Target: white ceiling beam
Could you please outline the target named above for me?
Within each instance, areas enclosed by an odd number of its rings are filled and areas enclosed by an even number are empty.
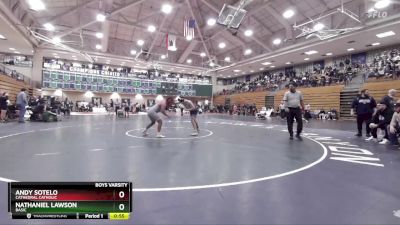
[[[196,46],[197,46],[198,42],[194,40],[192,40],[189,44],[188,46],[180,56],[178,60],[178,63],[184,63],[186,59],[191,53]]]
[[[97,22],[96,18],[93,18],[92,20],[88,22],[78,26],[74,27],[71,29],[60,34],[59,37],[63,37],[76,31],[91,25]],[[132,2],[131,2],[111,12],[109,16],[117,15],[117,14],[134,6],[141,3],[146,0],[137,0]]]
[[[273,7],[269,5],[267,6],[266,7],[267,11],[276,19],[278,20],[278,22],[282,24],[286,31],[286,38],[289,39],[293,39],[293,31],[292,27],[288,22],[288,21],[283,18],[283,16],[278,13]]]
[[[155,36],[152,41],[147,53],[147,56],[150,56],[151,52],[153,49],[157,39],[159,35],[159,33],[155,33],[157,34],[153,36]],[[167,19],[167,15],[166,14],[163,18],[163,19],[160,25],[157,29],[161,31]]]
[[[60,14],[53,17],[48,21],[45,22],[49,23],[53,23],[60,19],[61,18],[76,12],[84,8],[94,2],[97,2],[97,0],[91,0],[81,5],[79,5]]]
[[[204,40],[202,32],[200,28],[198,27],[200,26],[195,26],[199,35],[205,51],[209,60],[211,60],[210,53],[208,49]],[[188,6],[190,13],[194,20],[195,19],[196,21],[196,18],[193,12],[192,7],[190,1],[191,0],[186,0],[186,2]]]
[[[103,34],[103,38],[101,40],[101,47],[102,45],[101,51],[103,52],[107,52],[108,48],[109,39],[110,33],[110,22],[106,20],[101,25],[101,33]],[[112,10],[113,6],[114,0],[107,0],[102,2],[103,3],[101,6],[102,10],[106,11],[107,12]]]

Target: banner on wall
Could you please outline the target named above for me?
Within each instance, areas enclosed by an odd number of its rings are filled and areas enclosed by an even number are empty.
[[[351,57],[351,63],[354,64],[366,64],[367,56],[366,52],[361,52],[363,53],[352,54]]]
[[[325,62],[326,61],[323,60],[319,61],[313,62],[313,68],[318,70],[322,70],[325,66]]]

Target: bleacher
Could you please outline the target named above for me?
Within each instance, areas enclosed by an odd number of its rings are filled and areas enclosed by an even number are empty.
[[[370,96],[374,97],[376,101],[378,101],[384,96],[388,94],[388,90],[393,89],[400,90],[400,80],[389,80],[391,81],[372,82],[365,83],[362,87],[362,89],[368,89],[370,93]]]
[[[230,103],[231,105],[236,104],[236,105],[241,104],[239,105],[248,104],[252,104],[254,103],[258,109],[265,106],[265,98],[267,94],[268,93],[264,91],[261,91],[257,92],[248,92],[236,94],[228,95],[215,95],[213,101],[214,105],[225,105],[225,101],[226,99],[230,99]]]
[[[11,103],[15,103],[16,97],[22,88],[26,88],[28,95],[33,96],[31,95],[36,96],[40,95],[40,94],[37,89],[32,88],[29,84],[23,81],[19,81],[9,76],[2,74],[0,74],[0,93],[7,92],[9,96],[9,101],[10,99]]]
[[[312,110],[318,110],[323,108],[326,110],[333,108],[340,112],[340,93],[344,87],[344,85],[339,85],[335,86],[318,87],[312,88],[300,88],[296,90],[303,92],[304,104],[310,104]],[[274,103],[275,108],[277,108],[281,102],[285,93],[285,92],[289,90],[282,90],[277,92],[275,96]]]

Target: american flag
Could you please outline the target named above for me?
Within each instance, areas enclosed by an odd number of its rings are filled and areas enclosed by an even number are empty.
[[[184,37],[191,37],[192,40],[194,38],[195,24],[195,20],[193,19],[187,19],[189,20],[184,20]]]

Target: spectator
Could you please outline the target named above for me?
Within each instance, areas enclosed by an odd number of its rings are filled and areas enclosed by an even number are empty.
[[[310,104],[307,104],[305,107],[304,117],[306,122],[308,123],[311,118],[312,118],[311,113],[311,108]]]
[[[371,121],[372,116],[374,112],[374,108],[376,107],[376,103],[373,97],[369,96],[369,90],[365,89],[361,91],[360,95],[355,98],[352,104],[351,115],[354,115],[354,109],[357,116],[357,124],[358,134],[357,132],[356,136],[361,137],[362,135],[362,126],[365,121],[366,124],[366,137],[370,138],[370,129],[369,125]]]
[[[372,119],[372,124],[371,122],[369,126],[371,129],[372,137],[367,138],[366,140],[368,141],[372,140],[374,141],[378,141],[378,139],[377,132],[378,128],[384,131],[384,135],[383,139],[378,143],[381,144],[386,144],[389,142],[388,139],[389,138],[388,133],[388,128],[391,122],[394,112],[391,108],[386,105],[386,102],[382,101],[377,105],[377,111]]]
[[[397,90],[393,89],[391,89],[388,91],[388,95],[383,97],[381,101],[385,102],[385,106],[386,105],[393,110],[394,110],[394,106],[396,102],[395,98],[396,96]]]
[[[0,97],[0,122],[5,122],[6,120],[6,114],[8,106],[7,102],[8,100],[8,95],[5,91]]]
[[[17,96],[17,98],[16,103],[19,110],[19,123],[25,123],[24,118],[25,112],[26,110],[26,106],[28,102],[27,100],[27,96],[25,92],[27,90],[24,88],[22,88],[20,92]]]
[[[389,139],[391,144],[394,145],[399,145],[399,142],[397,137],[400,133],[400,100],[396,101],[395,110],[390,123],[389,130]]]

